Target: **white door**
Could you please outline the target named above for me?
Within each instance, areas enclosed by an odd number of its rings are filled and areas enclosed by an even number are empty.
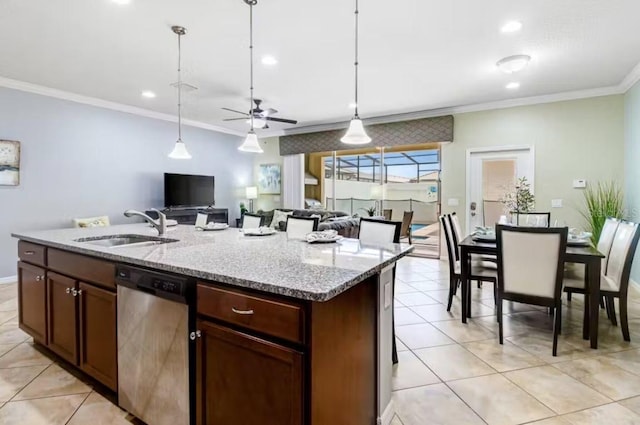
[[[467,193],[466,202],[467,210],[466,214],[467,234],[471,232],[477,226],[493,226],[501,214],[505,214],[504,206],[500,201],[506,193],[514,191],[516,180],[525,176],[534,193],[534,152],[532,147],[507,147],[499,148],[471,149],[467,151]]]

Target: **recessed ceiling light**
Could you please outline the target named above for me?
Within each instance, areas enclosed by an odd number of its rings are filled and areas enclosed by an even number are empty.
[[[508,89],[514,90],[519,88],[520,87],[520,83],[518,82],[511,82],[504,86]]]
[[[497,62],[496,65],[500,70],[508,74],[511,74],[523,70],[528,64],[531,59],[531,57],[527,55],[515,55],[506,57]]]
[[[278,60],[274,57],[270,55],[266,55],[262,57],[262,64],[266,65],[271,66],[278,64]]]
[[[511,33],[519,31],[522,27],[522,22],[513,20],[515,21],[510,21],[503,25],[501,29],[501,32],[506,33]]]
[[[152,99],[150,98],[156,98],[156,94],[152,91],[145,90],[147,91],[142,91],[141,95],[146,98]]]
[[[357,104],[353,102],[348,105],[350,109],[355,109],[357,105]]]
[[[110,0],[113,2],[120,5],[126,5],[130,3],[132,1],[130,0]]]

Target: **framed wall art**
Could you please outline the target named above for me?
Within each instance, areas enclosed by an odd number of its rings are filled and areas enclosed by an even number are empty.
[[[19,186],[20,160],[20,142],[16,141],[0,140],[0,185],[11,186]]]

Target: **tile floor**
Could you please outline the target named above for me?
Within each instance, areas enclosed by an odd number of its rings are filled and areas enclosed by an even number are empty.
[[[587,341],[581,340],[582,300],[578,295],[563,313],[563,333],[560,338],[558,357],[551,356],[551,318],[540,308],[517,304],[505,305],[505,345],[498,344],[491,285],[485,284],[482,289],[473,288],[473,318],[465,325],[461,324],[459,299],[454,300],[452,311],[447,313],[448,273],[445,262],[418,258],[405,258],[398,266],[395,302],[399,363],[394,369],[393,398],[397,413],[391,425],[464,424],[510,424],[533,423],[543,425],[640,424],[640,295],[632,292],[629,310],[632,343],[623,342],[619,327],[612,327],[603,312],[601,319],[600,349],[591,351]],[[130,425],[127,414],[92,389],[90,384],[75,377],[33,348],[30,338],[17,327],[16,284],[0,285],[0,425]]]
[[[465,325],[460,322],[460,299],[455,298],[451,312],[446,311],[448,288],[448,270],[445,262],[407,257],[398,264],[395,306],[399,364],[394,367],[393,396],[396,413],[392,425],[459,424],[538,424],[543,425],[640,424],[640,294],[631,290],[629,307],[631,343],[624,342],[619,327],[612,326],[603,311],[601,316],[599,350],[590,350],[588,341],[582,340],[582,297],[575,295],[571,304],[565,303],[563,314],[563,333],[560,337],[557,357],[551,356],[552,334],[552,318],[540,307],[505,303],[505,345],[498,344],[492,285],[486,283],[482,289],[473,288],[472,319]]]

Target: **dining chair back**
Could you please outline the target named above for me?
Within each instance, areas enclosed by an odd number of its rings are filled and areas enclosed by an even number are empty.
[[[448,217],[454,249],[455,257],[458,262],[460,259],[460,252],[458,244],[462,241],[462,233],[460,224],[459,219],[455,211],[454,213],[449,214]]]
[[[408,238],[409,243],[412,244],[412,238],[411,229],[414,212],[412,211],[404,211],[403,218],[401,228],[401,238]]]
[[[447,215],[443,215],[439,218],[442,225],[442,229],[446,243],[448,258],[450,274],[452,276],[455,274],[458,267],[456,263],[457,261],[457,246],[454,242],[451,227],[450,219]]]
[[[516,225],[524,227],[550,227],[550,220],[551,212],[529,212],[527,213],[515,213],[516,217]]]
[[[390,221],[392,218],[392,209],[384,209],[383,211],[383,215],[385,219],[385,220]]]
[[[496,225],[498,273],[498,287],[497,302],[499,325],[499,340],[503,344],[502,307],[502,301],[506,300],[549,307],[553,309],[555,316],[553,355],[557,356],[557,340],[561,324],[561,295],[564,272],[564,261],[568,232],[567,228],[516,227],[510,226]]]
[[[286,226],[285,230],[288,238],[293,239],[304,239],[306,235],[318,229],[319,217],[301,217],[287,216]]]
[[[400,238],[401,222],[373,219],[361,218],[360,223],[358,238],[361,242],[371,244],[379,244],[398,243]]]
[[[261,215],[245,213],[242,220],[242,229],[254,229],[263,226],[265,217]]]
[[[605,221],[600,234],[597,245],[597,250],[605,256],[602,260],[602,265],[601,269],[603,273],[606,273],[608,263],[608,259],[611,251],[614,240],[620,221],[617,219],[610,217],[608,217]]]
[[[638,231],[638,224],[629,222],[621,222],[618,226],[612,244],[605,275],[610,285],[618,291],[622,290],[624,285],[625,293],[628,285],[631,267],[640,234]]]

